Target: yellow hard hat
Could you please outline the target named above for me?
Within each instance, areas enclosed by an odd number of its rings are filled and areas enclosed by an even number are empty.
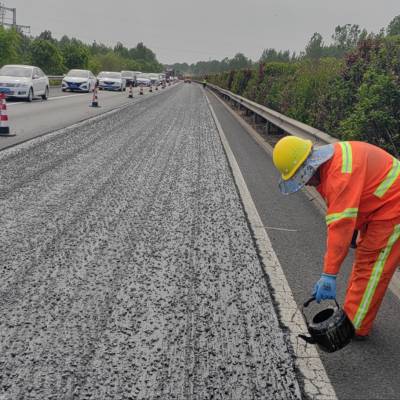
[[[294,175],[310,154],[312,150],[312,142],[295,136],[287,136],[278,141],[273,150],[273,161],[276,168],[281,172],[281,176],[283,180],[288,180]]]

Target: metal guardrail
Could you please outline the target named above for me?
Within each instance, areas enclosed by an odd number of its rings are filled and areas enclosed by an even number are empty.
[[[268,124],[272,124],[283,131],[289,134],[312,140],[315,144],[325,144],[337,142],[337,139],[315,128],[286,116],[278,112],[261,105],[229,91],[212,84],[207,83],[207,87],[208,87],[219,94],[224,98],[232,102],[239,107],[244,108],[260,118]]]
[[[60,76],[55,76],[47,75],[48,79],[51,80],[61,80],[65,77],[64,75]]]

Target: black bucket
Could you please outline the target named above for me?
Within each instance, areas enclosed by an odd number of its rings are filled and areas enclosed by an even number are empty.
[[[331,353],[340,350],[348,344],[355,335],[355,330],[352,323],[344,311],[335,300],[336,306],[335,308],[330,307],[319,312],[312,318],[311,322],[308,321],[304,313],[304,309],[316,298],[313,297],[305,302],[303,306],[302,312],[307,324],[308,330],[311,336],[299,335],[300,338],[311,344],[317,344],[319,348],[325,352]]]

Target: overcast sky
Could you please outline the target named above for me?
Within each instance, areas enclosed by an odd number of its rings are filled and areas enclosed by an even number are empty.
[[[65,34],[76,37],[90,43],[94,40],[110,45],[120,41],[127,47],[133,47],[141,41],[155,52],[160,62],[164,63],[185,62],[192,63],[200,60],[219,59],[234,56],[238,51],[255,60],[259,58],[264,48],[288,49],[299,52],[304,49],[306,43],[314,32],[319,32],[328,41],[336,26],[348,23],[357,24],[369,31],[377,32],[382,27],[386,27],[393,17],[400,14],[400,0],[202,0],[114,0],[110,1],[98,0],[1,0],[7,7],[17,7],[17,24],[31,25],[34,36],[46,29],[51,30],[56,38]]]

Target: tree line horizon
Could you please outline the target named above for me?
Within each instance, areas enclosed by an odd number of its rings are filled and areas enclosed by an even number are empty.
[[[346,25],[336,28],[334,44],[324,46],[320,34],[314,34],[306,47],[304,55],[295,58],[266,50],[258,63],[242,68],[230,69],[220,72],[203,74],[210,82],[325,132],[341,140],[357,140],[369,142],[383,148],[399,159],[400,153],[400,16],[396,16],[387,28],[376,34],[366,32],[355,25]]]

